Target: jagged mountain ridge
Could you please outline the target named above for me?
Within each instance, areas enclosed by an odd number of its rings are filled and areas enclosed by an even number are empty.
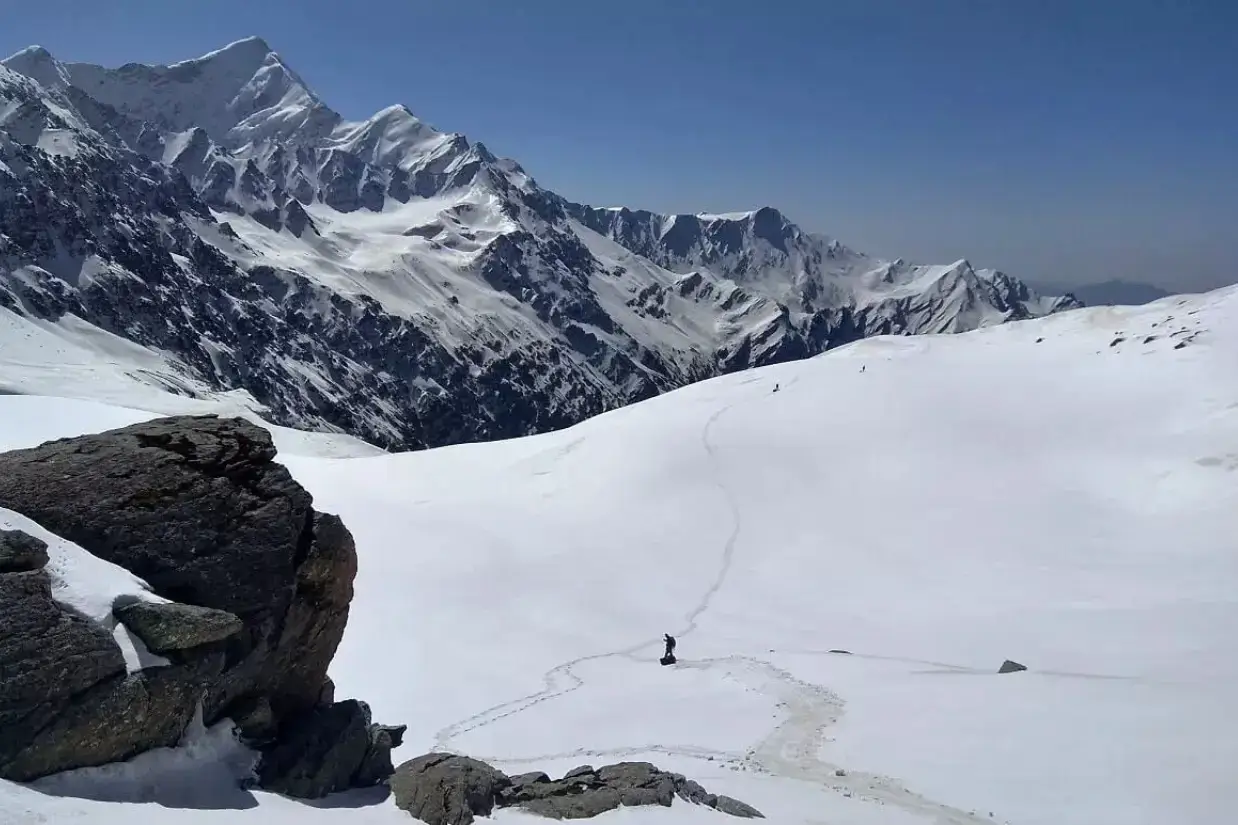
[[[541,188],[520,166],[457,134],[439,132],[399,105],[350,123],[320,100],[264,41],[251,37],[194,60],[167,66],[128,64],[117,69],[59,61],[37,46],[18,52],[0,67],[0,307],[51,320],[68,314],[176,357],[191,374],[221,389],[246,389],[281,424],[340,430],[388,447],[411,448],[545,431],[710,375],[810,355],[870,334],[960,331],[1076,306],[1074,299],[1041,299],[1018,280],[961,262],[942,268],[878,261],[800,229],[772,208],[726,216],[671,216],[579,205]]]

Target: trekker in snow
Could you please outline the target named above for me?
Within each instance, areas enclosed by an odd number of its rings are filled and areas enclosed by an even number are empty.
[[[673,652],[676,645],[676,640],[670,634],[664,634],[664,639],[666,647],[664,656],[660,659],[660,663],[663,665],[675,664],[676,660]]]

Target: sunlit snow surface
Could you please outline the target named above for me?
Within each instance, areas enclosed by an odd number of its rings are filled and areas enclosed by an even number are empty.
[[[644,758],[758,806],[773,822],[1085,825],[1223,822],[1238,808],[1238,724],[1232,711],[1238,604],[1238,289],[1126,309],[1083,310],[958,336],[871,339],[815,359],[708,381],[547,436],[378,457],[346,438],[276,431],[282,459],[324,510],[340,513],[356,537],[361,564],[347,634],[331,669],[339,697],[364,697],[380,721],[410,725],[397,761],[436,747],[459,750],[519,772]],[[407,816],[371,792],[310,805],[234,787],[243,765],[225,729],[196,732],[188,752],[41,782],[43,791],[0,783],[0,822],[319,822],[408,822]],[[175,398],[130,375],[137,354],[99,348],[98,365],[87,363],[94,344],[47,325],[62,355],[44,360],[27,339],[21,360],[0,337],[0,386],[38,396],[0,396],[0,448],[20,447],[180,410],[241,410],[236,398]],[[607,822],[728,822],[720,814],[679,802],[670,809],[628,809],[604,815]],[[663,632],[679,636],[679,667],[657,666]],[[996,675],[1006,657],[1028,665],[1027,673]],[[498,820],[535,820],[503,811]]]

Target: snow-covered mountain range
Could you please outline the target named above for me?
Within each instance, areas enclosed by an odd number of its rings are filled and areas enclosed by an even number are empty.
[[[389,448],[412,448],[546,431],[711,375],[800,358],[873,334],[955,332],[1077,307],[1074,297],[1042,298],[1017,279],[961,261],[941,267],[877,260],[798,227],[773,208],[726,215],[669,215],[577,205],[541,187],[517,164],[458,134],[439,132],[397,105],[351,123],[327,106],[263,40],[251,37],[196,59],[168,66],[128,64],[115,69],[58,60],[37,46],[11,56],[0,67],[0,309],[43,324],[87,324],[153,351],[185,377],[178,385],[248,393],[269,420],[293,426],[346,432]]]

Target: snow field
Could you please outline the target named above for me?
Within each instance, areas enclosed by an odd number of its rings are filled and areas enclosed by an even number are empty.
[[[332,668],[338,696],[365,698],[381,721],[410,725],[397,760],[442,746],[495,761],[504,769],[560,771],[581,764],[644,758],[762,808],[772,822],[1109,824],[1219,822],[1238,801],[1229,768],[1238,756],[1229,698],[1238,667],[1230,654],[1238,625],[1238,563],[1232,541],[1238,482],[1238,289],[1129,309],[1088,310],[956,336],[868,340],[811,360],[716,379],[596,418],[557,434],[412,454],[328,458],[316,453],[319,436],[305,435],[280,457],[326,511],[339,513],[356,536],[361,565],[348,630]],[[213,823],[252,815],[282,821],[407,822],[390,802],[353,796],[323,808],[245,791],[243,805],[176,804],[154,789],[160,821]],[[128,413],[65,398],[0,397],[5,447],[106,428]],[[135,803],[86,801],[85,777],[69,777],[51,795],[0,783],[0,821],[129,821]],[[610,821],[719,821],[717,813],[682,805],[617,811]],[[115,769],[106,793],[124,798],[149,771]],[[657,667],[662,632],[678,635],[679,666]],[[1004,657],[1029,665],[1026,673],[996,675]],[[226,764],[221,749],[200,748],[201,764]]]

